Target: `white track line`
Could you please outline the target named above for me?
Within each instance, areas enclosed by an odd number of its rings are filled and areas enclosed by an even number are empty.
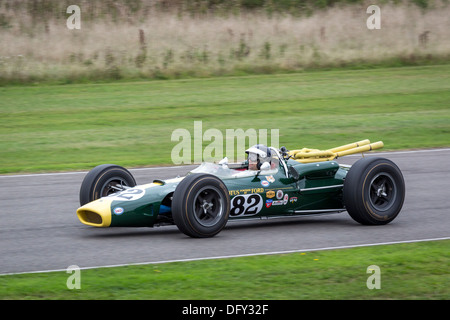
[[[424,242],[446,240],[450,240],[450,237],[445,237],[441,238],[422,239],[375,243],[364,244],[319,248],[290,250],[284,251],[262,252],[258,253],[242,254],[222,256],[203,257],[183,259],[165,260],[136,263],[122,264],[100,266],[84,267],[80,267],[80,270],[84,270],[104,268],[109,268],[131,266],[171,263],[176,262],[185,262],[220,259],[226,259],[244,257],[249,257],[267,255],[285,254],[307,252],[344,249],[385,245],[401,244],[410,243]],[[62,272],[66,272],[68,269],[57,269],[53,270],[47,270],[0,274],[0,276],[41,273]]]
[[[5,178],[30,177],[42,177],[49,176],[68,175],[87,174],[88,171],[77,171],[73,172],[68,172],[46,173],[27,174],[9,175],[0,175],[0,179]],[[364,153],[367,155],[389,155],[404,154],[419,153],[442,152],[450,151],[450,148],[443,148],[439,149],[428,149],[414,150],[400,151],[382,152],[378,152]],[[191,165],[187,165],[185,166],[166,166],[158,167],[138,168],[134,168],[128,170],[130,171],[136,171],[157,170],[162,169],[183,168]],[[360,156],[360,154],[356,154],[352,155],[345,156],[347,157],[356,156]]]
[[[28,177],[41,177],[50,176],[69,175],[86,174],[89,172],[87,171],[77,171],[73,172],[67,172],[45,173],[28,174],[8,175],[0,175],[0,179],[3,178],[7,178]],[[190,165],[185,165],[187,166],[167,166],[159,167],[137,168],[127,169],[130,171],[136,171],[153,170],[164,169],[179,168],[183,168],[188,166]]]

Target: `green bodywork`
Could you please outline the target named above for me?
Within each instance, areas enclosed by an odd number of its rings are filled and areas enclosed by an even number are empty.
[[[227,187],[230,197],[230,220],[267,217],[300,215],[330,212],[339,212],[345,210],[342,197],[344,179],[348,171],[347,167],[342,167],[335,161],[329,161],[305,164],[292,160],[283,160],[276,169],[267,171],[259,171],[250,176],[240,177],[225,177],[218,175]],[[171,198],[178,184],[184,178],[157,180],[150,184],[138,186],[112,195],[111,210],[111,227],[139,227],[169,224],[171,220]],[[297,172],[298,176],[294,174],[293,169]]]

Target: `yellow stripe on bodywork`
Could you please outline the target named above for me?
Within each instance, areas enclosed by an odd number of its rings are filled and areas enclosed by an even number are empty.
[[[109,199],[105,197],[89,203],[81,207],[77,211],[77,215],[80,221],[84,224],[97,227],[109,227],[111,224],[111,204],[114,199]]]

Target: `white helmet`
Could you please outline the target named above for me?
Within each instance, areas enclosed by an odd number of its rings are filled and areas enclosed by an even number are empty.
[[[257,155],[256,159],[252,159],[253,161],[257,161],[258,163],[258,169],[265,162],[270,162],[271,153],[270,148],[264,145],[260,144],[251,147],[245,151],[248,155],[252,154],[256,154]]]
[[[259,144],[251,147],[245,151],[247,154],[252,153],[254,153],[258,155],[262,158],[266,158],[270,156],[271,155],[270,150],[270,149],[265,146],[261,144]]]

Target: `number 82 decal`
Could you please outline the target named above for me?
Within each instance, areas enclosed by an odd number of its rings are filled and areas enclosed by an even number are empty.
[[[263,206],[262,197],[258,194],[249,194],[247,195],[238,195],[234,197],[231,201],[230,216],[241,216],[245,215],[247,216],[256,214],[260,212]]]

